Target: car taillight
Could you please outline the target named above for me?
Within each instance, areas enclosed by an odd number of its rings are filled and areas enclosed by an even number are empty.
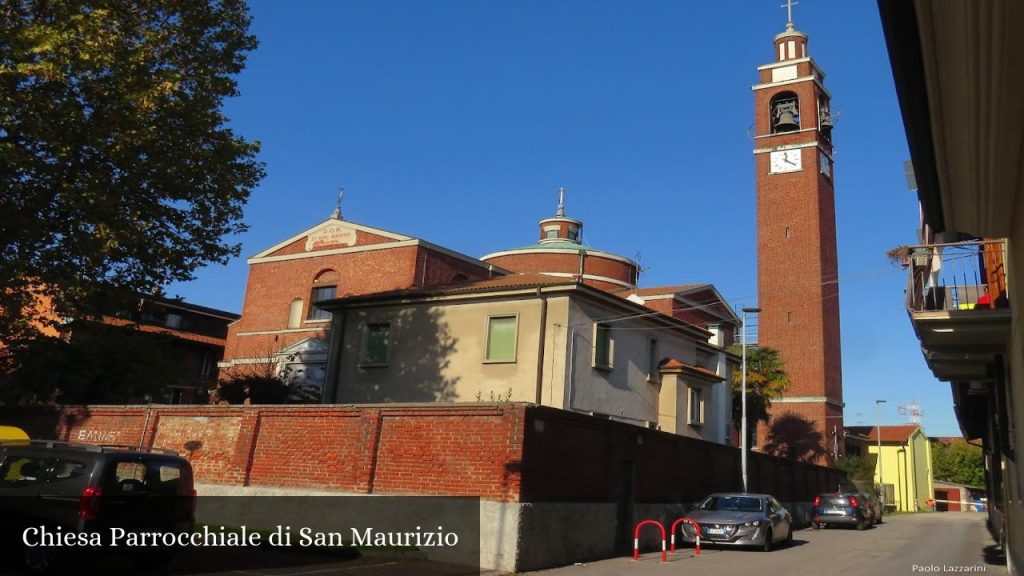
[[[98,487],[86,487],[83,491],[80,497],[79,508],[79,519],[90,521],[96,519],[98,514],[100,502],[102,495],[102,489]]]
[[[821,500],[820,496],[816,496],[814,499],[813,504],[814,507],[820,506]]]
[[[858,502],[856,498],[857,497],[852,496],[850,497],[849,498],[850,506],[853,507],[858,507]]]

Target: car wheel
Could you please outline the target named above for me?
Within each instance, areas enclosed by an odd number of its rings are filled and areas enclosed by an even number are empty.
[[[819,523],[817,522],[813,522],[812,521],[811,526],[813,530],[820,530],[822,527],[823,526]]]
[[[766,531],[765,536],[764,543],[762,547],[762,552],[769,552],[772,550],[773,538],[773,534],[770,528]]]
[[[793,544],[793,529],[791,524],[790,524],[787,536],[785,543],[787,547],[791,547]]]
[[[865,530],[866,526],[865,520],[862,518],[860,518],[857,523],[856,526],[856,530],[861,531]]]

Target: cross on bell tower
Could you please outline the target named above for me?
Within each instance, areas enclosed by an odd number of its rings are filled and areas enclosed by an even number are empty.
[[[774,62],[758,67],[759,83],[753,86],[755,110],[754,156],[756,171],[758,244],[758,304],[762,310],[758,322],[758,345],[778,349],[791,383],[783,398],[772,401],[770,423],[758,429],[759,446],[773,431],[773,424],[801,419],[811,424],[816,442],[812,457],[816,462],[827,463],[833,454],[842,454],[841,437],[830,432],[842,428],[843,393],[842,387],[832,133],[829,92],[825,86],[825,74],[808,53],[808,36],[794,28],[792,17],[793,0],[781,6],[787,9],[787,29],[774,37]]]
[[[787,3],[780,6],[780,7],[787,8],[787,31],[791,31],[794,29],[792,13],[792,7],[800,3],[792,0],[787,0]]]

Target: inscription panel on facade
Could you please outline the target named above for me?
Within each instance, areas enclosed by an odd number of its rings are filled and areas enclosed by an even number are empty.
[[[350,247],[355,245],[357,237],[356,230],[339,223],[330,223],[314,231],[307,236],[305,247],[306,252],[326,248],[343,246]]]

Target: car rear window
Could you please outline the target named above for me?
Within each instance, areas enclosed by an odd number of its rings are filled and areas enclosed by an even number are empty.
[[[182,493],[183,488],[182,484],[187,476],[185,472],[186,463],[168,460],[138,459],[115,459],[108,464],[103,483],[104,490],[122,494],[137,493],[178,494]]]
[[[844,507],[849,505],[849,501],[847,496],[831,496],[824,498],[825,503],[830,505],[837,506],[842,506]]]

